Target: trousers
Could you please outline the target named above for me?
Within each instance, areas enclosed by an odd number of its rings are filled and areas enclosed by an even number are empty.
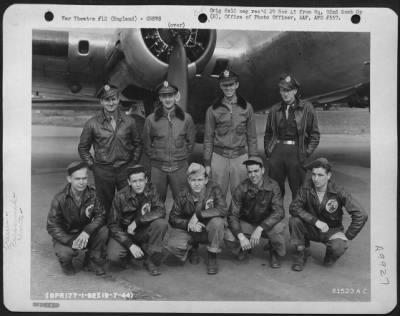
[[[227,224],[226,220],[221,217],[212,217],[206,225],[206,230],[199,232],[188,232],[181,229],[174,229],[167,243],[167,248],[170,252],[181,260],[185,261],[187,257],[189,251],[192,247],[194,243],[203,243],[207,244],[207,251],[214,253],[221,253],[221,244],[224,238],[224,231]]]
[[[93,169],[95,186],[96,188],[96,194],[100,202],[101,202],[105,209],[107,217],[108,217],[116,189],[119,191],[127,185],[128,185],[127,178],[127,170],[128,164],[116,168],[110,165],[105,165],[95,164]]]
[[[186,174],[187,166],[187,162],[184,166],[177,170],[172,172],[167,172],[155,167],[151,167],[151,179],[152,183],[156,186],[157,192],[159,193],[161,202],[165,202],[167,194],[168,184],[170,187],[173,195],[174,201],[178,197],[179,193],[183,187],[186,182],[187,177]]]
[[[94,259],[101,260],[102,258],[102,253],[104,252],[108,237],[109,233],[107,226],[102,226],[92,234],[89,238],[87,246],[87,250],[89,257]],[[69,265],[73,262],[73,258],[77,256],[80,250],[74,249],[59,242],[53,239],[53,244],[56,255],[62,267],[63,266]],[[79,235],[77,233],[76,237]]]
[[[286,225],[283,221],[276,223],[269,231],[263,230],[261,236],[269,239],[273,250],[275,250],[280,256],[284,256],[286,253],[286,246],[284,234],[285,229]],[[232,233],[230,229],[227,229],[224,237],[226,245],[231,248],[233,253],[237,254],[240,249],[240,242],[237,237]],[[257,227],[259,225],[254,225],[244,221],[240,219],[240,223],[242,230],[243,234],[249,239],[251,235]]]
[[[232,196],[236,187],[247,177],[247,173],[246,168],[242,163],[249,158],[247,153],[236,158],[226,158],[214,152],[212,155],[211,164],[212,179],[219,184],[225,197],[227,195],[229,187]]]
[[[295,198],[299,189],[303,183],[305,178],[306,172],[304,168],[299,160],[298,155],[298,145],[286,145],[279,142],[272,153],[268,163],[269,172],[269,176],[273,179],[278,182],[283,198],[285,193],[285,181],[286,177],[288,178],[289,186],[292,193],[292,199],[296,199]]]
[[[152,257],[161,254],[163,246],[163,240],[168,228],[168,223],[164,218],[160,218],[153,221],[149,224],[142,227],[140,227],[136,230],[134,235],[129,235],[133,243],[137,245],[141,248],[145,255]],[[123,263],[123,261],[128,259],[131,253],[126,247],[111,237],[109,240],[107,247],[107,260],[117,264]]]
[[[348,247],[348,242],[339,238],[335,239],[328,239],[335,233],[344,231],[342,227],[334,228],[330,228],[327,232],[323,233],[316,227],[307,223],[306,223],[297,217],[291,217],[289,220],[289,229],[291,237],[291,242],[295,247],[300,246],[308,246],[309,241],[312,241],[324,243],[334,259],[337,259],[344,254]]]

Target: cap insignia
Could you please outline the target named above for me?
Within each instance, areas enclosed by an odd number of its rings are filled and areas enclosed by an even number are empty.
[[[227,70],[225,70],[223,74],[225,78],[228,78],[229,76],[229,71]]]
[[[164,81],[163,84],[164,87],[168,87],[168,81]]]

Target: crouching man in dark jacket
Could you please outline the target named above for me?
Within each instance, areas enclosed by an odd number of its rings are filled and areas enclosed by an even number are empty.
[[[47,220],[47,231],[53,239],[53,245],[57,256],[63,271],[67,275],[75,274],[85,263],[88,269],[95,271],[97,275],[103,275],[104,271],[103,267],[104,263],[102,256],[108,237],[108,230],[105,224],[106,220],[104,209],[97,198],[95,189],[87,185],[88,181],[88,167],[86,163],[82,161],[77,161],[70,164],[67,168],[67,179],[68,183],[62,191],[56,194],[52,201]],[[86,252],[88,252],[88,258],[86,258]]]
[[[295,246],[296,254],[296,258],[292,266],[293,271],[302,271],[307,258],[310,254],[309,249],[309,242],[310,240],[326,244],[326,252],[324,260],[324,264],[328,266],[334,264],[339,257],[342,256],[348,247],[347,241],[354,239],[363,227],[367,220],[368,216],[359,204],[354,200],[350,194],[330,180],[331,176],[331,166],[326,158],[318,158],[306,167],[312,171],[312,178],[305,182],[301,188],[295,200],[292,201],[289,211],[291,215],[289,225],[291,236],[291,243]],[[351,223],[345,233],[342,224],[344,209],[351,215]]]
[[[151,275],[159,275],[160,271],[157,265],[161,262],[163,241],[168,225],[165,217],[166,213],[164,205],[160,200],[159,196],[154,186],[148,181],[145,169],[140,165],[136,165],[128,168],[128,185],[116,194],[112,204],[108,225],[110,232],[110,238],[107,248],[107,260],[111,263],[122,264],[127,263],[130,255],[137,259],[144,258],[144,265]]]
[[[278,183],[265,175],[265,171],[263,162],[261,158],[257,156],[253,156],[244,162],[247,168],[248,178],[241,182],[234,191],[228,217],[229,227],[225,236],[225,241],[233,250],[239,260],[245,260],[248,252],[259,244],[261,237],[269,238],[270,260],[270,264],[272,268],[280,268],[280,260],[279,256],[284,256],[286,252],[284,233],[285,225],[283,221],[284,215],[283,202]]]
[[[198,252],[199,243],[207,243],[208,256],[207,265],[207,274],[218,274],[217,253],[221,252],[220,246],[224,236],[224,232],[226,225],[227,205],[221,189],[219,185],[209,180],[204,166],[196,163],[192,163],[187,170],[187,185],[182,191],[174,203],[169,220],[170,225],[175,229],[170,238],[167,245],[169,252],[173,254],[184,261],[189,257],[189,261],[193,264],[197,264],[200,260]]]

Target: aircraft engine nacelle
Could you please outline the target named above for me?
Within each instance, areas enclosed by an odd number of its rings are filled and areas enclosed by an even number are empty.
[[[155,86],[165,79],[168,71],[169,58],[173,50],[173,46],[176,36],[180,36],[185,49],[188,67],[188,71],[189,79],[202,72],[207,63],[212,58],[216,43],[216,31],[207,29],[122,29],[117,32],[119,49],[125,57],[111,68],[108,75],[110,82],[122,88],[122,90],[129,85],[131,85],[148,90],[153,90]]]

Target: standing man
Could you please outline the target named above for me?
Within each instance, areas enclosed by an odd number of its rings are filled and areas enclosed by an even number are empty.
[[[183,111],[176,103],[179,93],[177,87],[165,81],[158,87],[157,92],[159,96],[160,104],[153,113],[148,116],[145,121],[143,133],[143,139],[145,151],[151,162],[151,181],[155,184],[160,195],[161,200],[165,203],[168,185],[170,185],[174,199],[178,196],[179,192],[186,182],[186,171],[188,164],[188,159],[194,148],[196,130],[191,116]]]
[[[78,265],[83,265],[88,250],[88,268],[95,271],[96,275],[102,275],[105,273],[103,268],[104,262],[102,256],[108,236],[108,231],[105,225],[105,212],[103,207],[97,199],[95,189],[87,185],[88,181],[88,167],[86,163],[82,161],[76,161],[68,165],[67,170],[67,184],[61,192],[57,193],[53,199],[47,220],[47,231],[53,239],[53,245],[64,274],[69,275],[73,275],[78,269]]]
[[[346,192],[343,188],[336,185],[331,179],[331,166],[326,158],[318,158],[306,167],[312,171],[312,178],[307,180],[301,188],[295,200],[292,201],[289,211],[292,217],[290,218],[289,225],[291,236],[291,243],[295,246],[296,254],[296,259],[291,267],[295,271],[302,271],[307,258],[310,254],[309,245],[310,240],[326,244],[326,251],[324,260],[324,264],[328,266],[333,265],[340,256],[342,256],[348,247],[348,240],[353,240],[361,230],[369,217],[362,208],[352,197],[350,193]],[[351,215],[351,223],[345,233],[342,222],[344,210]]]
[[[230,207],[228,219],[230,231],[228,229],[225,238],[226,243],[232,248],[234,253],[238,254],[238,260],[244,260],[249,250],[256,247],[260,242],[261,237],[269,238],[270,258],[270,267],[275,268],[280,268],[280,256],[284,256],[286,252],[284,233],[285,225],[283,221],[284,215],[283,202],[277,182],[264,175],[265,171],[262,159],[255,155],[244,162],[247,168],[248,178],[241,182],[234,193]]]
[[[82,131],[78,148],[79,155],[93,170],[96,190],[98,197],[105,208],[107,217],[117,188],[118,191],[127,185],[126,178],[126,169],[130,166],[135,165],[140,159],[142,152],[142,142],[134,119],[120,111],[119,106],[119,92],[117,88],[111,85],[105,85],[98,93],[103,110],[97,115],[89,119],[85,124]],[[94,150],[94,159],[90,152],[92,145]]]
[[[230,186],[231,195],[236,187],[242,180],[246,178],[246,171],[242,164],[249,156],[253,156],[257,154],[257,141],[255,117],[252,106],[243,98],[236,93],[239,86],[238,75],[231,70],[224,70],[219,77],[219,85],[223,93],[222,97],[209,107],[206,113],[205,126],[204,149],[204,163],[208,174],[211,172],[213,180],[217,182],[221,187],[224,195],[226,196]]]
[[[187,184],[175,201],[170,216],[169,221],[171,225],[175,229],[168,241],[168,250],[184,262],[189,255],[189,261],[193,264],[197,264],[200,260],[198,252],[199,242],[207,243],[208,256],[207,261],[207,274],[218,274],[217,253],[221,252],[220,245],[224,237],[224,231],[226,224],[227,205],[221,189],[218,184],[208,180],[208,177],[204,167],[196,163],[192,163],[187,170]]]
[[[161,262],[163,240],[168,227],[168,224],[165,218],[166,213],[164,205],[160,200],[157,192],[154,186],[148,181],[145,169],[141,164],[128,168],[128,185],[116,194],[112,206],[110,216],[108,222],[108,227],[110,231],[110,237],[107,248],[107,260],[112,263],[120,264],[126,262],[130,256],[139,259],[144,257],[144,262],[145,266],[151,275],[155,276],[161,274],[157,266]]]
[[[284,74],[280,77],[279,86],[282,102],[271,108],[267,120],[264,139],[264,148],[265,154],[269,163],[269,173],[270,177],[277,181],[280,187],[283,199],[285,191],[285,179],[288,178],[289,184],[292,194],[292,200],[296,197],[297,192],[304,181],[306,172],[303,165],[306,159],[312,154],[319,144],[320,135],[316,113],[311,103],[307,101],[301,101],[299,93],[300,85],[296,79],[290,74]]]

